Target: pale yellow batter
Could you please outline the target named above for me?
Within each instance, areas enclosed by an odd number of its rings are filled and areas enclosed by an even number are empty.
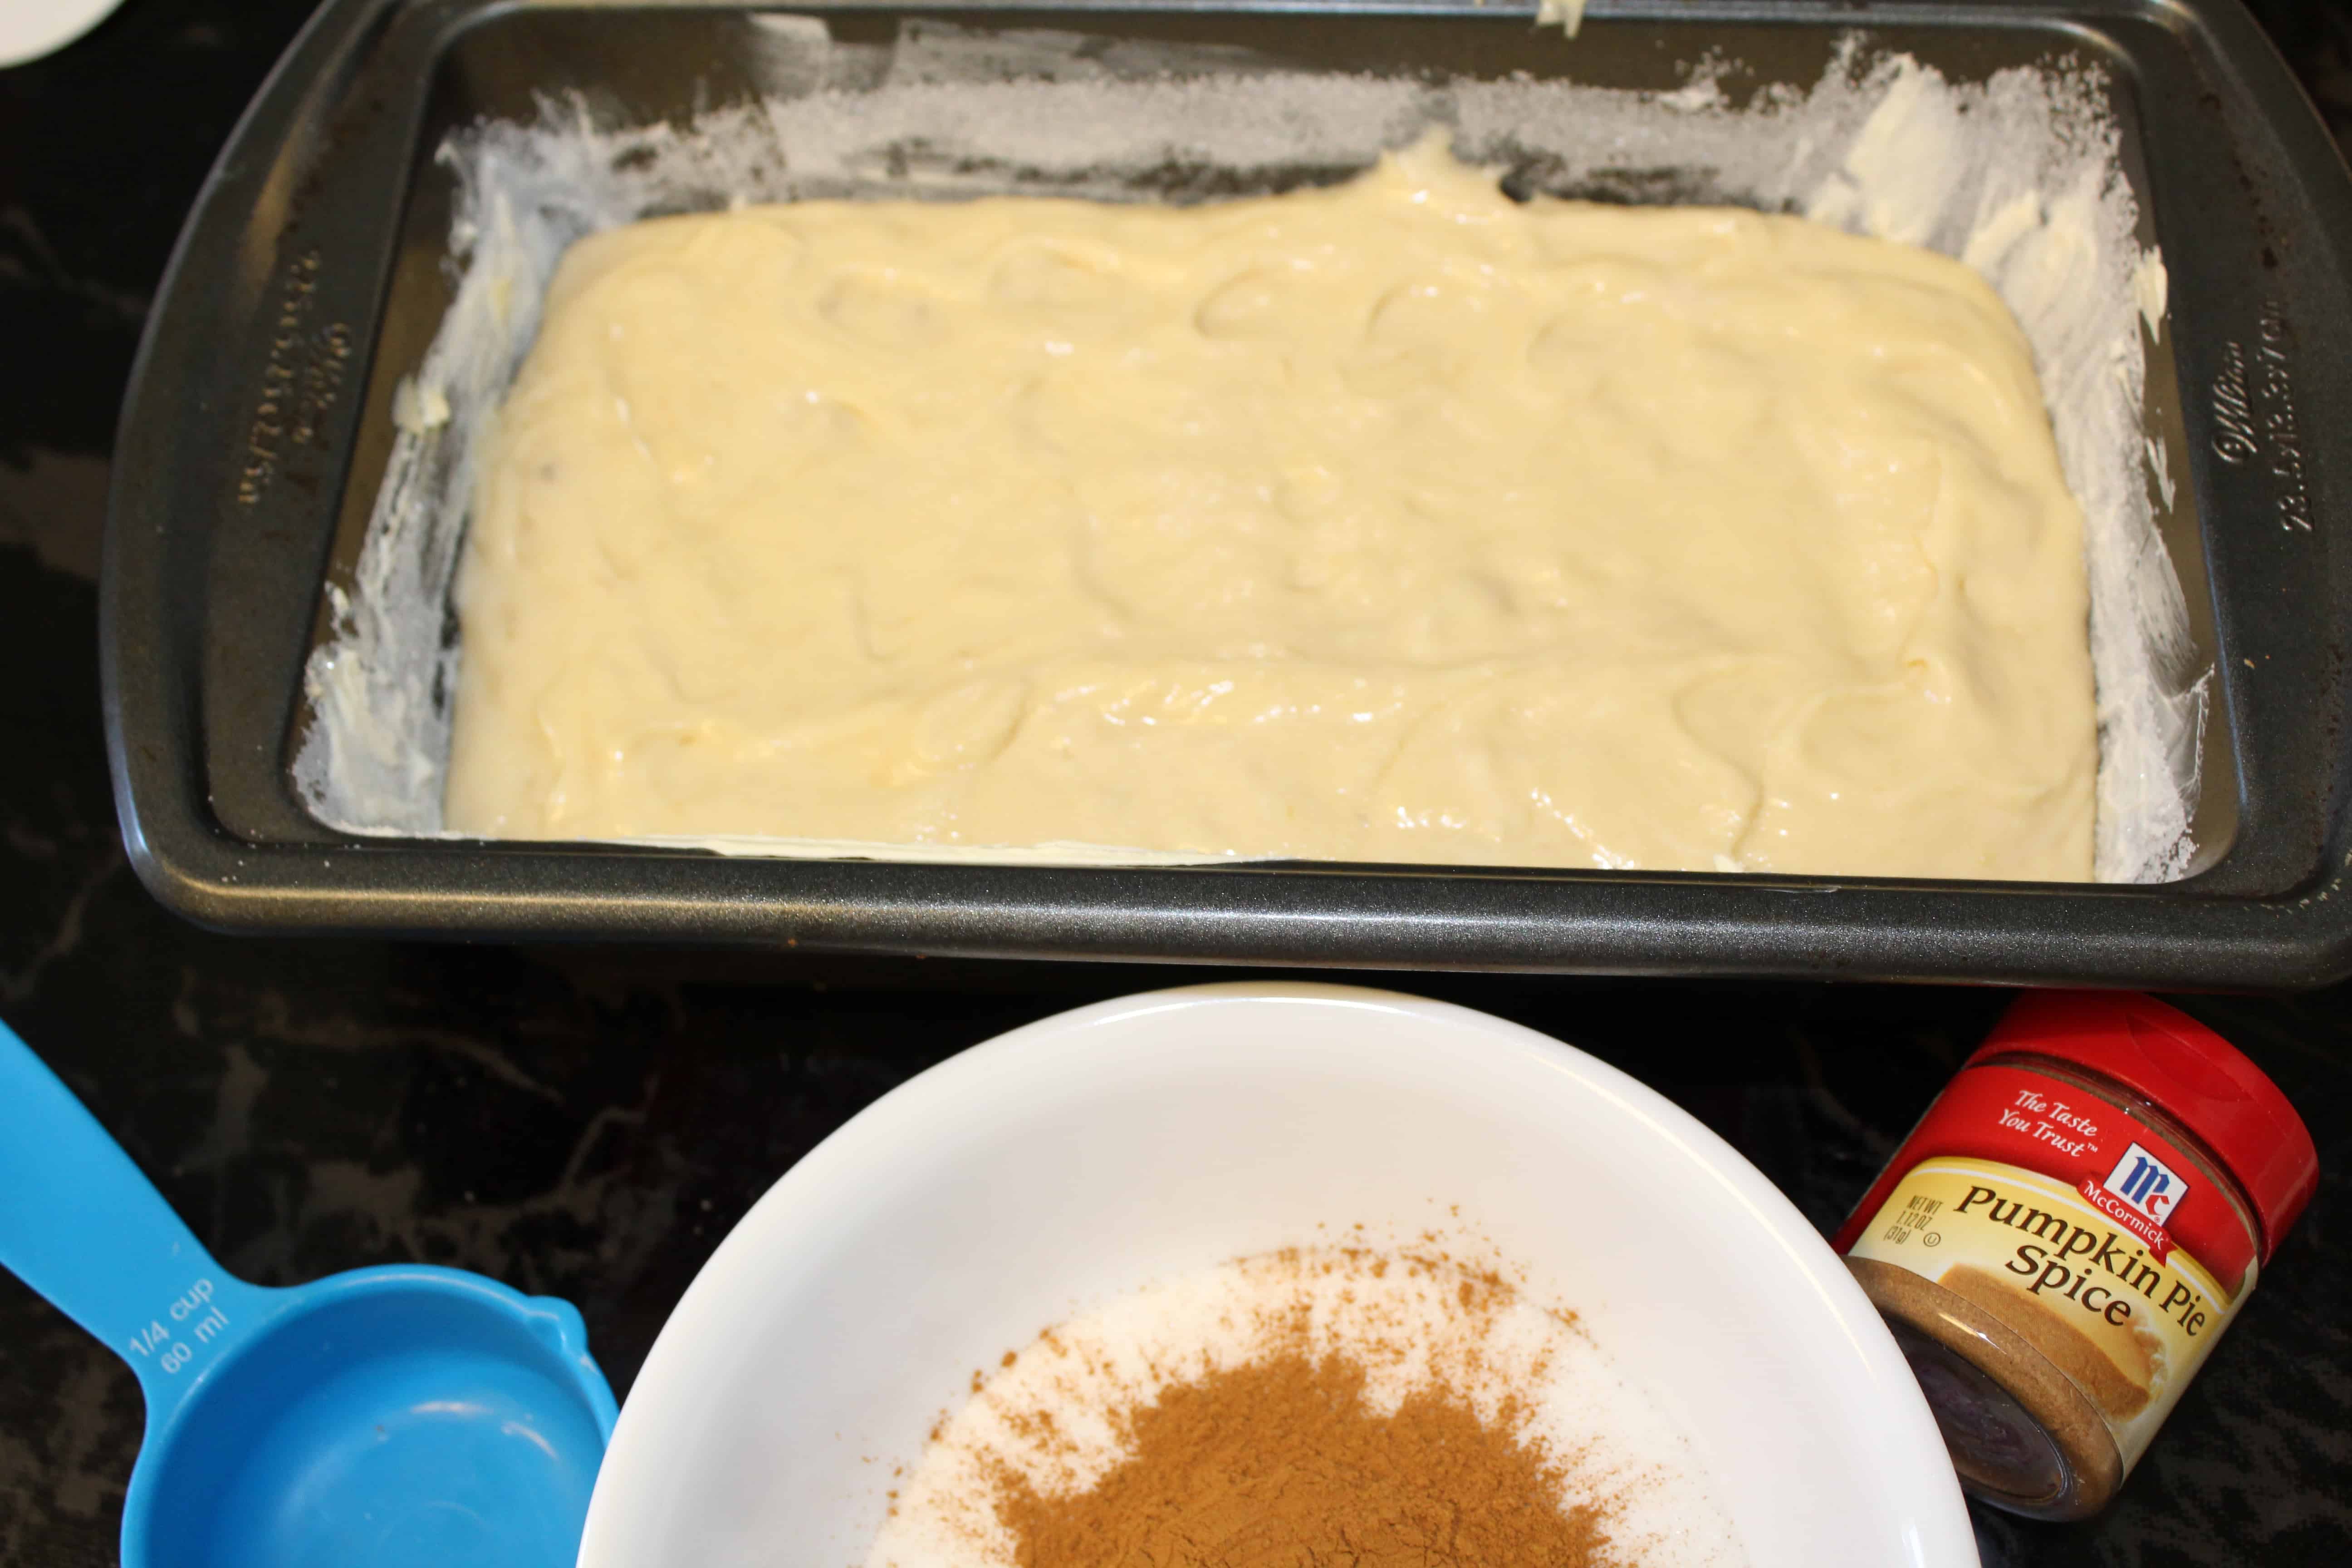
[[[792,205],[648,222],[589,237],[567,255],[491,444],[459,587],[463,650],[446,817],[455,830],[530,839],[758,835],[887,844],[1107,847],[1350,860],[2088,879],[2095,751],[2082,532],[2022,337],[1995,295],[1963,265],[1934,254],[1748,211],[1520,205],[1428,142],[1345,187],[1191,209],[1038,200]]]

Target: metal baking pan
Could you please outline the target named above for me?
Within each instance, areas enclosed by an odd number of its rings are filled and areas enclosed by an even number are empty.
[[[2102,68],[2145,230],[2169,268],[2172,327],[2148,362],[2149,437],[2168,447],[2182,496],[2162,538],[2189,602],[2190,659],[2212,671],[2189,874],[2158,885],[2042,885],[1313,865],[1104,868],[758,858],[649,847],[362,838],[327,827],[306,809],[290,771],[326,588],[350,572],[391,444],[394,391],[420,359],[451,293],[444,260],[453,190],[434,153],[447,132],[485,117],[530,119],[543,95],[572,95],[604,117],[649,123],[793,89],[762,71],[757,7],[467,0],[328,0],[289,51],[235,132],[190,219],[149,324],[123,416],[105,548],[101,640],[109,742],[126,845],[147,886],[183,915],[221,929],[533,940],[671,941],[920,953],[1630,973],[1728,973],[2211,986],[2311,986],[2352,973],[2344,638],[2352,623],[2352,561],[2331,545],[2352,493],[2352,181],[2293,77],[2235,1],[1924,4],[1909,0],[1597,0],[1574,46],[1529,50],[1532,9],[1489,2],[903,6],[857,1],[775,8],[854,40],[923,26],[1088,34],[1114,69],[1120,48],[1171,45],[1372,75],[1495,79],[1527,72],[1667,91],[1709,53],[1740,62],[1753,90],[1814,80],[1855,31],[1963,81],[2063,52]],[[1671,200],[1688,172],[1633,169],[1598,196]],[[1167,174],[1202,195],[1200,169]]]

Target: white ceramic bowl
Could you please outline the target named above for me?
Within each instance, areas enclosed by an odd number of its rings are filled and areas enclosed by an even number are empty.
[[[628,1397],[590,1507],[582,1568],[839,1568],[862,1562],[881,1519],[889,1467],[915,1460],[938,1414],[957,1405],[972,1370],[1071,1313],[1149,1280],[1308,1240],[1319,1221],[1417,1224],[1445,1205],[1579,1311],[1592,1335],[1681,1426],[1758,1568],[1957,1568],[1978,1562],[1961,1498],[1933,1421],[1892,1338],[1830,1248],[1764,1176],[1693,1118],[1617,1070],[1531,1031],[1453,1005],[1339,987],[1244,985],[1173,991],[1097,1005],[1014,1031],[917,1077],[851,1121],[773,1186],[717,1251],[663,1331]]]

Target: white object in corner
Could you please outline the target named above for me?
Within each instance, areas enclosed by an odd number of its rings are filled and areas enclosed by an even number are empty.
[[[52,53],[83,36],[116,9],[121,0],[0,0],[0,68],[26,63]]]

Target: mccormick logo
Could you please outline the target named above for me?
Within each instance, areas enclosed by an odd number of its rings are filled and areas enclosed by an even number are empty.
[[[2173,1243],[2163,1223],[2150,1218],[2141,1203],[2120,1195],[2117,1191],[2086,1175],[2082,1181],[2080,1190],[2084,1199],[2116,1224],[2139,1238],[2158,1265],[2166,1262]],[[2180,1194],[2179,1179],[2158,1161],[2136,1149],[2120,1163],[2110,1181],[2133,1181],[2146,1187],[2169,1178],[2176,1188],[2168,1194],[2158,1193],[2151,1195],[2168,1196],[2176,1206]],[[2147,1163],[2145,1168],[2137,1162],[2143,1158]]]
[[[2189,1193],[2189,1184],[2180,1175],[2136,1142],[2131,1144],[2104,1183],[2108,1191],[2148,1218],[2160,1224],[2168,1222]]]

